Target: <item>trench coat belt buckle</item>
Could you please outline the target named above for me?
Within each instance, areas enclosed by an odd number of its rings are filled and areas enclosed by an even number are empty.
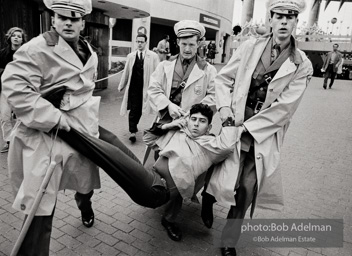
[[[261,109],[264,103],[265,102],[259,101],[257,101],[255,106],[254,109],[254,114],[257,114]]]
[[[187,82],[183,81],[178,85],[182,88],[184,88],[186,84],[186,83]]]

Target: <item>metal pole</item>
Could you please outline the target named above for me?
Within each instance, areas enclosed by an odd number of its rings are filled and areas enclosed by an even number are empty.
[[[54,160],[52,160],[47,170],[42,183],[34,201],[27,218],[21,230],[20,234],[10,255],[12,256],[16,256],[21,246],[30,226],[37,210],[42,199],[45,193],[51,177],[57,164],[61,162],[63,158],[62,155],[57,155]]]

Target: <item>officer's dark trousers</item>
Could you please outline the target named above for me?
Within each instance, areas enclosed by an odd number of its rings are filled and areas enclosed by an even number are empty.
[[[55,209],[55,206],[52,213],[50,216],[34,216],[34,217],[19,251],[17,255],[20,256],[48,256],[49,254],[50,239],[51,235],[53,218]],[[82,211],[90,209],[91,205],[91,201],[90,200],[93,194],[93,190],[87,194],[76,193],[75,198],[78,208]],[[27,216],[26,214],[25,219],[26,221]]]
[[[336,72],[334,72],[333,65],[334,64],[329,64],[327,69],[324,75],[324,83],[323,85],[326,89],[328,80],[329,76],[330,78],[330,82],[329,87],[331,88],[334,82],[336,76]]]
[[[236,206],[231,206],[227,218],[228,220],[223,230],[222,237],[223,247],[234,247],[238,240],[241,232],[241,226],[246,213],[248,208],[252,203],[251,212],[251,218],[254,211],[255,202],[257,190],[257,179],[256,172],[254,151],[254,147],[251,147],[249,152],[241,151],[240,164],[240,169],[238,178],[236,186],[236,195],[235,193]],[[236,219],[236,221],[232,221],[231,219]]]
[[[154,167],[155,171],[160,174],[160,176],[164,178],[166,181],[168,188],[170,192],[170,198],[169,202],[165,205],[164,212],[164,217],[167,221],[171,222],[175,222],[176,219],[181,210],[183,202],[183,199],[178,190],[170,173],[168,163],[168,158],[162,156],[160,157],[159,157]]]

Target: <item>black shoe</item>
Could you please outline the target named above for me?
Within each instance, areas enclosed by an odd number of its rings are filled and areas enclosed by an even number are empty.
[[[221,248],[221,252],[222,256],[235,256],[237,255],[236,250],[235,248],[227,247],[223,247],[225,248]]]
[[[81,216],[83,225],[87,227],[88,228],[92,227],[94,223],[94,213],[92,209],[88,210],[90,211],[85,212],[81,211]]]
[[[179,228],[175,223],[172,223],[168,221],[163,217],[161,221],[161,223],[165,228],[170,239],[174,240],[175,241],[180,241],[182,238],[182,232]]]
[[[326,86],[324,84],[323,88],[326,89]]]
[[[135,133],[131,133],[130,138],[129,136],[129,140],[133,143],[137,142],[136,141],[136,134]]]
[[[216,201],[214,197],[211,195],[205,192],[203,192],[202,195],[202,204],[201,215],[203,222],[206,227],[210,229],[212,227],[213,221],[213,205]]]
[[[331,86],[329,86],[329,89],[331,89]]]

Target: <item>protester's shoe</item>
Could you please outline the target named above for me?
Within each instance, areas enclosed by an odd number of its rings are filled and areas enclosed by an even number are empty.
[[[213,221],[213,205],[216,201],[214,197],[211,195],[205,192],[203,192],[202,195],[202,202],[201,217],[205,226],[210,229],[212,227]]]
[[[180,241],[182,238],[182,232],[178,226],[174,223],[168,221],[163,217],[161,221],[161,223],[165,228],[170,239],[174,240],[175,241]]]
[[[237,255],[236,250],[235,248],[227,247],[223,247],[225,248],[221,248],[221,252],[222,256],[235,256]]]
[[[333,86],[329,86],[329,89],[333,88],[331,87]]]
[[[90,211],[85,212],[81,211],[81,216],[83,225],[87,227],[88,228],[92,227],[94,223],[94,213],[92,209],[88,210]]]
[[[129,139],[132,143],[136,142],[136,134],[135,133],[131,133]]]
[[[6,143],[2,149],[1,149],[0,153],[5,153],[9,151],[9,143]]]
[[[326,89],[326,85],[323,85],[323,88]]]

